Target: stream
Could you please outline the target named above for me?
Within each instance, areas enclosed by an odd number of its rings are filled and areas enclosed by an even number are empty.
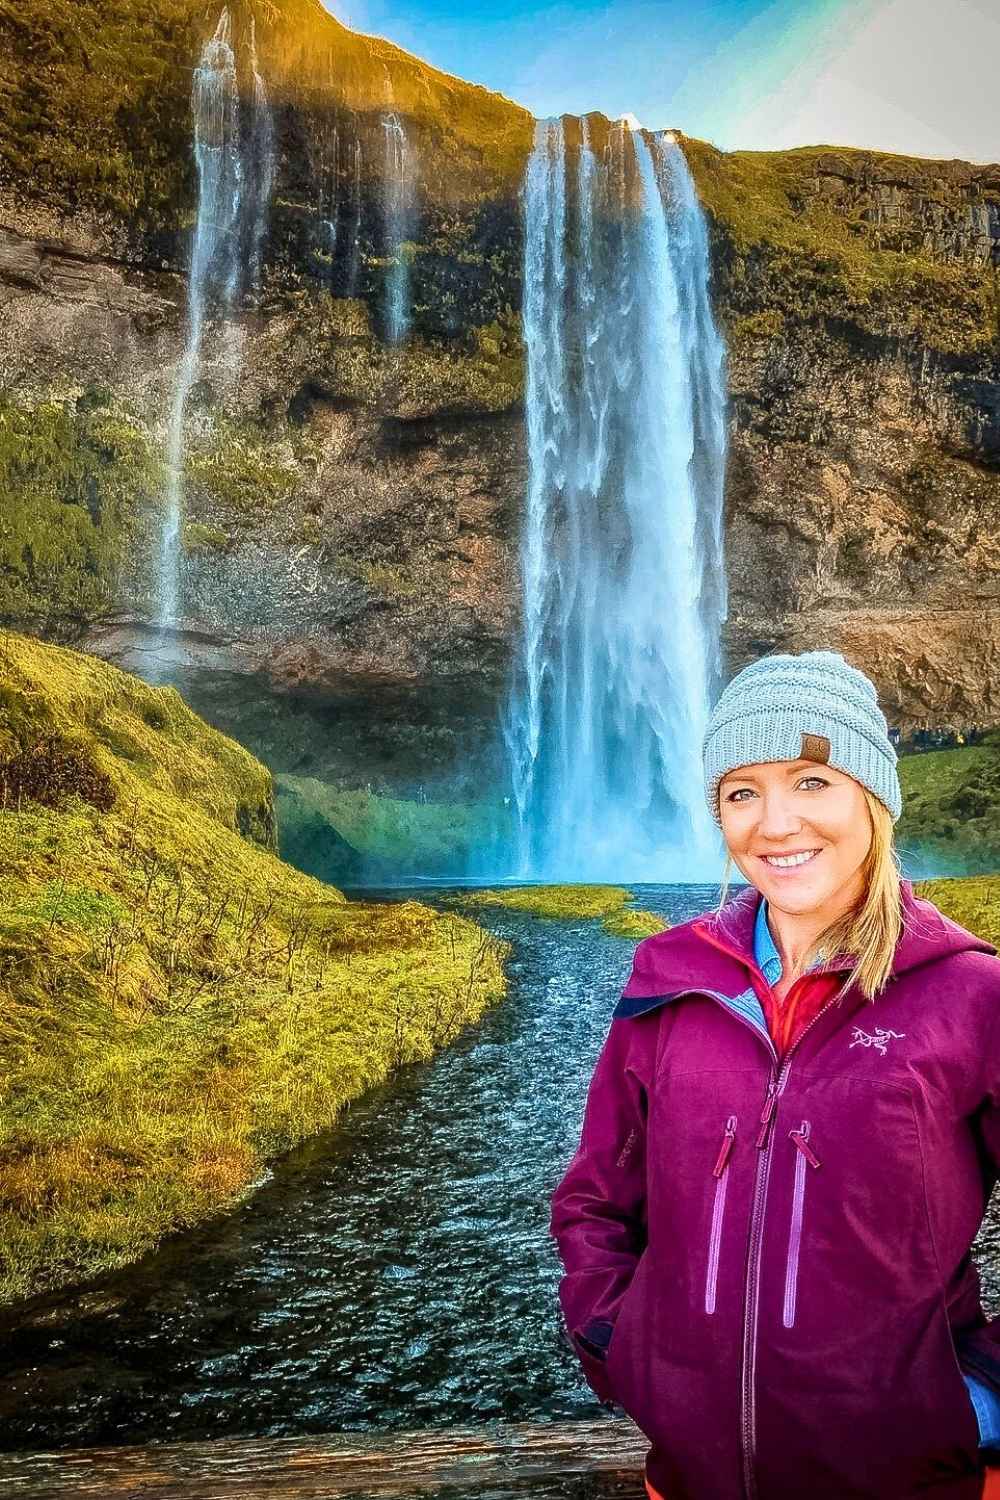
[[[562,1270],[547,1231],[550,1197],[576,1146],[589,1077],[631,964],[636,940],[611,936],[593,919],[554,921],[495,907],[476,912],[477,921],[511,942],[508,995],[431,1061],[409,1066],[347,1107],[337,1125],[283,1157],[244,1204],[195,1230],[175,1235],[135,1266],[21,1311],[18,1322],[0,1315],[0,1449],[7,1451],[204,1439],[223,1435],[290,1436],[352,1430],[445,1427],[494,1419],[552,1421],[601,1415],[561,1330],[556,1286]],[[635,886],[632,905],[656,911],[672,923],[715,908],[718,886]],[[451,886],[347,891],[367,900],[419,899],[440,906]],[[979,1242],[991,1269],[984,1291],[996,1301],[997,1229],[990,1217]]]

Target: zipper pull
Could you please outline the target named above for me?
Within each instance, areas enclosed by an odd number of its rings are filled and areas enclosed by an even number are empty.
[[[760,1116],[761,1129],[758,1135],[756,1144],[759,1149],[764,1149],[767,1143],[772,1119],[776,1105],[777,1085],[776,1081],[772,1081],[768,1086],[768,1094]]]
[[[736,1116],[730,1116],[727,1122],[723,1139],[718,1157],[712,1175],[717,1178],[721,1176],[726,1164],[731,1150],[733,1146],[737,1120]]]
[[[808,1121],[803,1121],[798,1130],[793,1129],[788,1133],[796,1146],[812,1167],[819,1167],[821,1163],[808,1144],[810,1126]]]

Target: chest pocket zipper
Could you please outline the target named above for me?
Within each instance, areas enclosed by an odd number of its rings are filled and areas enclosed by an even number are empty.
[[[810,1123],[804,1120],[798,1130],[791,1130],[789,1134],[798,1150],[796,1161],[784,1291],[783,1324],[786,1328],[792,1328],[795,1320],[798,1271],[801,1241],[807,1164],[815,1168],[820,1166],[820,1162],[809,1145]]]
[[[712,1315],[715,1311],[718,1265],[728,1179],[728,1166],[730,1153],[733,1147],[738,1117],[733,1115],[728,1118],[720,1150],[713,1171],[713,1176],[716,1180],[709,1243],[705,1295],[705,1312]]]

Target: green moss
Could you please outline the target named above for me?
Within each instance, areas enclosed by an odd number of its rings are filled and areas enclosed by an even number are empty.
[[[85,395],[78,400],[49,400],[32,407],[0,397],[0,485],[5,499],[0,514],[0,620],[42,626],[61,620],[88,621],[113,606],[119,571],[130,541],[156,511],[165,478],[163,464],[144,430],[121,412]]]
[[[523,399],[525,360],[520,315],[508,307],[487,325],[468,327],[460,306],[456,313],[463,334],[448,344],[414,337],[400,347],[385,346],[371,331],[361,332],[345,311],[358,306],[322,293],[314,297],[299,291],[286,300],[296,315],[286,321],[281,339],[273,347],[273,359],[310,371],[311,378],[322,391],[329,393],[338,401],[365,409],[404,411],[411,414],[430,412],[494,413],[511,410]]]
[[[1000,948],[1000,874],[970,878],[932,880],[913,883],[915,893],[932,901],[947,915],[971,932]]]
[[[181,543],[185,553],[192,554],[207,551],[224,551],[230,540],[228,534],[219,528],[196,522],[186,522],[182,528]]]
[[[985,743],[967,747],[916,753],[900,757],[898,764],[904,809],[896,830],[896,845],[933,860],[947,875],[984,873],[1000,868],[1000,743]]]
[[[118,788],[114,806],[104,811],[73,798],[57,809],[30,800],[0,809],[0,991],[0,1077],[0,1303],[72,1283],[137,1260],[169,1233],[219,1213],[250,1192],[268,1159],[335,1122],[344,1104],[406,1063],[427,1059],[505,993],[502,960],[510,948],[459,914],[434,912],[414,901],[384,906],[345,901],[341,892],[283,864],[271,851],[274,829],[270,773],[246,751],[198,719],[173,690],[154,688],[81,654],[8,635],[0,655],[0,752],[56,726],[84,743]]]
[[[286,501],[298,484],[298,473],[295,467],[276,458],[274,436],[253,424],[234,422],[217,416],[206,439],[191,441],[185,455],[185,481],[194,497],[221,505],[241,520],[272,512]]]
[[[815,190],[820,166],[828,170],[832,152],[827,146],[808,146],[780,152],[741,151],[725,153],[705,142],[684,136],[682,145],[702,202],[715,225],[721,245],[726,300],[741,308],[749,296],[765,294],[772,305],[798,321],[824,315],[851,320],[874,335],[915,336],[947,353],[987,353],[994,345],[997,327],[996,291],[990,268],[936,259],[931,253],[915,247],[876,248],[873,225],[863,218],[861,207],[846,211]],[[837,149],[848,175],[894,181],[901,171],[916,175],[923,198],[954,206],[958,190],[938,190],[929,179],[928,164],[919,159],[859,150]]]
[[[620,912],[610,914],[602,921],[605,929],[617,936],[640,940],[646,937],[667,929],[668,925],[658,914],[644,909],[628,909],[623,907]]]
[[[285,856],[314,870],[321,853],[306,857],[305,844],[318,848],[321,829],[330,830],[334,853],[342,846],[374,867],[382,866],[396,878],[461,868],[468,851],[494,834],[499,809],[492,803],[421,802],[378,795],[359,789],[340,790],[314,778],[294,775],[277,775],[276,782],[282,850]]]
[[[732,347],[745,346],[768,341],[781,336],[785,326],[785,315],[777,309],[769,309],[732,319],[728,327],[729,342]]]
[[[625,904],[634,898],[628,890],[611,886],[569,885],[555,886],[537,885],[507,888],[493,888],[452,893],[447,899],[464,907],[503,906],[544,918],[560,920],[599,919],[606,930],[619,936],[641,938],[667,929],[668,924],[656,914],[645,910],[629,910]]]
[[[371,562],[367,560],[341,556],[338,560],[338,571],[349,574],[385,598],[398,599],[413,597],[421,592],[420,583],[403,566]]]
[[[71,211],[83,206],[118,215],[123,221],[172,222],[177,204],[190,196],[194,173],[188,149],[190,69],[204,25],[202,5],[193,0],[42,0],[0,0],[0,86],[5,104],[0,116],[0,156],[6,176]]]

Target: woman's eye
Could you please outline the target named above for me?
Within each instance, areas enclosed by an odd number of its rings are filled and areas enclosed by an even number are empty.
[[[825,787],[830,784],[823,778],[816,776],[807,776],[800,779],[796,785],[799,787],[808,782],[816,783],[820,787]],[[730,802],[743,800],[739,794],[743,792],[752,792],[751,788],[739,788],[727,795],[726,800]]]

